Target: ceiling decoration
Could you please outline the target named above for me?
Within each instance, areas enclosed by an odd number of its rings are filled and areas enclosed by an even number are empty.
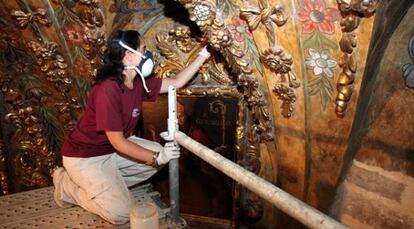
[[[240,10],[240,17],[248,22],[250,30],[256,30],[261,22],[265,26],[266,30],[266,34],[269,40],[270,47],[276,43],[274,23],[279,27],[284,25],[288,21],[284,8],[278,5],[274,6],[270,5],[268,0],[259,0],[258,7],[251,5],[250,4]]]
[[[340,48],[342,52],[341,60],[339,64],[342,70],[337,82],[337,94],[335,103],[336,107],[335,111],[338,117],[344,117],[348,103],[351,98],[354,88],[353,84],[356,76],[357,68],[357,54],[355,50],[358,44],[358,40],[355,31],[360,24],[363,17],[369,17],[374,13],[379,2],[379,0],[338,0],[338,6],[341,12],[342,18],[340,23],[342,30],[342,37],[340,41]]]
[[[46,15],[47,13],[48,12],[44,9],[39,8],[34,11],[35,12],[26,13],[22,11],[17,10],[12,12],[12,16],[14,16],[20,26],[20,27],[24,29],[28,24],[32,24],[34,21],[40,24],[48,26],[51,24]]]
[[[258,81],[252,70],[251,66],[245,56],[238,43],[234,40],[228,27],[224,20],[221,18],[220,14],[214,10],[219,8],[215,5],[215,1],[199,1],[181,0],[180,2],[189,12],[191,20],[195,21],[202,31],[208,37],[208,41],[212,47],[221,53],[224,57],[227,63],[229,64],[233,74],[238,77],[237,82],[246,98],[246,100],[250,108],[250,114],[255,124],[251,125],[252,130],[259,135],[260,140],[271,141],[274,137],[271,114],[268,109],[266,99],[264,93],[261,89]]]
[[[282,6],[278,5],[272,6],[268,0],[259,0],[258,7],[249,4],[240,10],[240,17],[246,20],[248,23],[250,30],[256,30],[260,24],[263,24],[266,30],[266,35],[270,46],[260,54],[260,59],[270,70],[276,74],[278,81],[274,86],[273,91],[276,95],[278,99],[282,101],[281,110],[282,115],[286,118],[290,118],[292,115],[294,110],[294,106],[297,96],[294,89],[300,87],[300,82],[292,71],[293,58],[277,43],[275,35],[275,25],[279,27],[285,25],[288,19]]]

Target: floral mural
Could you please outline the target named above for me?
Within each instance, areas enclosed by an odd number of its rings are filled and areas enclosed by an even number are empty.
[[[309,47],[309,54],[310,56],[306,58],[306,64],[309,69],[313,69],[313,73],[316,77],[310,80],[308,85],[310,89],[309,91],[309,95],[315,95],[319,93],[320,95],[323,109],[326,110],[327,102],[331,100],[332,92],[333,94],[334,89],[332,85],[331,80],[334,76],[332,69],[334,67],[338,64],[335,60],[330,59],[330,55],[328,50],[323,50],[319,52]]]
[[[240,44],[244,44],[243,50],[250,56],[258,71],[263,75],[263,68],[260,62],[260,57],[251,32],[249,28],[247,23],[239,17],[237,16],[233,16],[231,20],[232,24],[229,24],[228,27],[230,31],[233,36],[235,41],[239,42]]]
[[[334,91],[333,82],[334,75],[333,68],[337,66],[337,62],[330,58],[330,53],[338,50],[338,46],[335,39],[330,36],[335,34],[335,23],[340,19],[340,13],[338,9],[334,8],[330,8],[326,6],[328,1],[322,0],[304,0],[300,2],[300,9],[298,13],[298,17],[301,24],[301,31],[304,37],[303,42],[303,47],[306,58],[306,64],[309,74],[314,75],[309,80],[309,95],[312,96],[319,95],[323,111],[327,108],[327,106],[333,99],[333,95]]]

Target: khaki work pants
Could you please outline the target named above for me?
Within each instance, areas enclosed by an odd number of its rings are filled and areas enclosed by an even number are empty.
[[[104,219],[114,224],[123,224],[129,221],[129,214],[132,207],[135,202],[128,188],[129,187],[144,181],[156,173],[157,169],[128,159],[116,153],[112,154],[88,158],[63,157],[63,164],[65,169],[60,174],[57,181],[60,186],[59,190],[56,186],[56,191],[60,191],[61,199],[66,202],[80,206],[85,209],[100,216]],[[159,151],[163,148],[159,143],[139,138],[133,136],[127,139],[145,148],[155,151]]]

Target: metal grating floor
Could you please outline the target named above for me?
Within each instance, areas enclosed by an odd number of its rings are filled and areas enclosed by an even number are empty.
[[[107,222],[98,216],[87,211],[77,206],[63,209],[56,205],[53,198],[53,187],[48,187],[9,195],[0,197],[0,229],[6,229],[45,228],[79,229],[84,228],[129,228],[129,223],[124,225],[113,225]],[[172,228],[167,222],[168,221],[166,216],[170,209],[160,200],[160,194],[153,191],[151,184],[144,185],[135,187],[131,190],[137,202],[151,202],[156,204],[159,209],[161,229]]]

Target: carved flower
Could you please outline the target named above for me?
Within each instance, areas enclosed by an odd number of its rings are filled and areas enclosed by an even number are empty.
[[[212,24],[214,19],[212,16],[213,16],[211,9],[211,7],[203,3],[199,3],[201,4],[197,4],[189,11],[191,12],[190,16],[190,20],[195,21],[196,21],[196,24],[201,27],[206,26],[208,26]]]
[[[309,50],[310,57],[306,57],[306,64],[311,67],[312,67],[315,75],[319,75],[323,73],[327,76],[329,77],[333,77],[333,73],[331,69],[337,65],[337,62],[331,59],[329,59],[330,55],[328,51],[329,50],[324,50],[323,49],[321,53],[311,48]]]
[[[70,25],[63,28],[63,29],[65,36],[69,41],[71,43],[75,45],[79,45],[82,44],[83,40],[83,36],[82,33],[77,31],[73,26]]]
[[[6,31],[0,30],[0,50],[5,50],[9,48],[9,46],[12,46],[16,48],[18,47],[18,41],[19,37],[18,37],[17,33],[16,33],[12,31]]]
[[[338,20],[340,15],[338,10],[334,8],[326,8],[325,4],[325,0],[304,0],[303,5],[300,12],[298,13],[299,19],[302,23],[302,32],[306,34],[312,33],[318,28],[322,32],[328,34],[333,34],[335,30],[334,22]]]
[[[264,51],[261,56],[262,61],[271,69],[275,72],[280,74],[287,73],[291,71],[291,66],[293,62],[292,57],[288,54],[279,46],[274,46]]]
[[[246,22],[238,17],[237,16],[233,16],[232,21],[233,24],[228,25],[228,27],[230,31],[233,35],[236,41],[241,42],[243,42],[245,38],[246,37],[251,39],[252,37],[252,35]]]

